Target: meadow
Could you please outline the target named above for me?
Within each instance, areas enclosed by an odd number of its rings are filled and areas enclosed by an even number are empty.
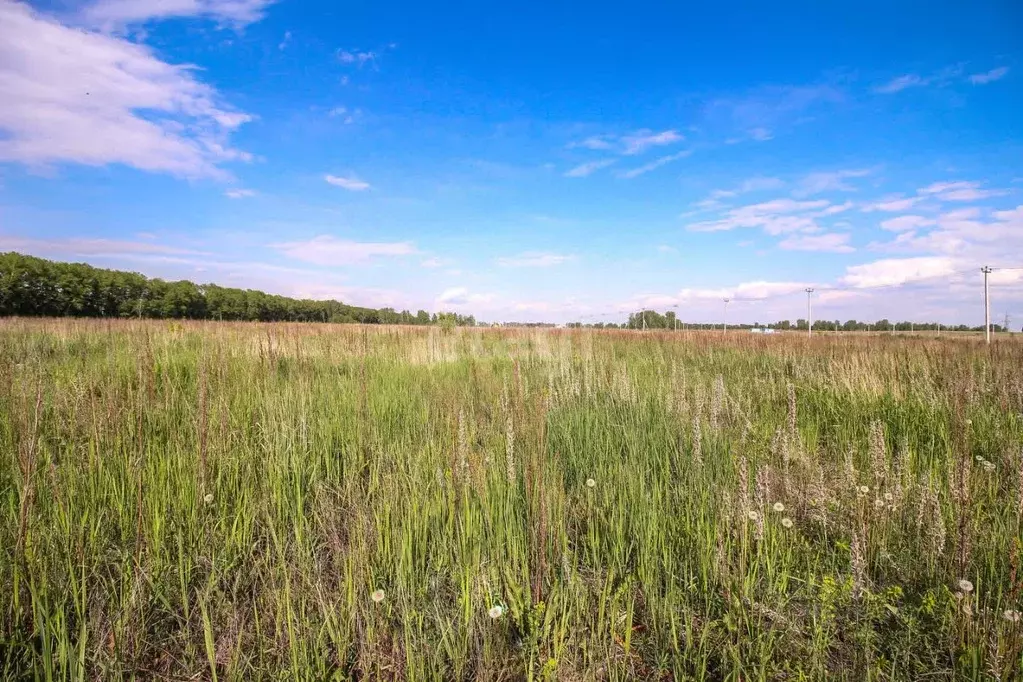
[[[0,680],[1012,680],[1023,676],[1023,341],[1003,338],[987,348],[975,338],[844,335],[820,336],[566,330],[455,329],[314,324],[40,320],[0,320]]]

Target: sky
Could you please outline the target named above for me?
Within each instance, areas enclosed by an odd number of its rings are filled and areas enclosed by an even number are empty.
[[[1017,2],[725,2],[699,7],[676,3],[434,3],[295,0],[61,0],[29,3],[0,1],[0,249],[148,274],[377,307],[459,311],[487,321],[619,322],[641,307],[675,311],[685,321],[765,322],[804,317],[811,287],[815,319],[898,319],[983,324],[983,265],[991,266],[992,320],[1023,327],[1023,5]]]

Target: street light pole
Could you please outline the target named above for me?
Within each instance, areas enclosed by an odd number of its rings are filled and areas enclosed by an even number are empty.
[[[812,337],[812,306],[811,302],[812,298],[813,288],[806,288],[807,298],[808,324],[808,337]]]
[[[730,298],[724,298],[724,313],[723,330],[723,334],[727,334],[727,311],[728,303],[730,302]]]

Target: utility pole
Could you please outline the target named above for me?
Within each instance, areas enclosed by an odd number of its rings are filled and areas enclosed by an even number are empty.
[[[981,271],[984,275],[984,294],[985,316],[985,339],[987,344],[991,343],[990,320],[989,286],[989,280],[988,276],[993,270],[988,266],[984,266]]]
[[[642,313],[643,322],[642,323],[642,327],[643,331],[646,331],[647,327],[645,310],[643,310]]]
[[[723,330],[723,334],[727,334],[727,311],[728,303],[730,302],[730,298],[724,298],[724,313]]]
[[[808,316],[807,320],[808,324],[808,337],[812,337],[812,306],[811,302],[812,298],[813,288],[806,288],[805,291],[807,294],[807,311]]]

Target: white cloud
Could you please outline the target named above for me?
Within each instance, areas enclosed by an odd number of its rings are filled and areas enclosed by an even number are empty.
[[[799,184],[793,194],[795,196],[809,196],[830,191],[856,191],[856,187],[848,183],[846,179],[866,176],[870,174],[869,169],[850,169],[831,172],[818,172],[807,175]]]
[[[773,133],[768,129],[764,127],[756,127],[748,131],[750,138],[757,142],[767,141],[773,139]]]
[[[798,214],[815,209],[823,209],[829,206],[829,202],[824,200],[800,201],[784,198],[741,207],[729,210],[723,219],[692,223],[687,226],[690,231],[720,231],[741,228],[762,228],[767,234],[774,235],[796,232],[815,232],[820,230],[811,216]]]
[[[936,224],[935,221],[918,215],[904,215],[882,221],[880,225],[883,229],[891,231],[909,231]]]
[[[623,146],[623,155],[637,155],[652,147],[673,144],[681,141],[685,138],[675,130],[668,130],[660,132],[654,132],[648,129],[642,129],[621,138]]]
[[[612,151],[627,156],[638,155],[653,147],[675,144],[684,140],[683,136],[675,130],[668,130],[657,132],[645,128],[623,135],[596,135],[577,142],[570,143],[567,148],[584,148],[599,151]]]
[[[23,4],[0,0],[0,137],[0,161],[12,161],[38,168],[64,162],[98,166],[117,163],[152,172],[161,172],[191,178],[228,176],[220,166],[223,162],[252,159],[250,154],[229,147],[228,136],[252,117],[228,108],[214,89],[196,79],[196,70],[188,66],[172,65],[159,60],[149,48],[117,37],[67,27]]]
[[[957,182],[937,182],[918,190],[918,194],[929,196],[942,201],[974,201],[997,196],[1002,196],[1009,193],[1005,190],[995,189],[982,189],[980,182],[955,181]]]
[[[122,256],[138,254],[167,255],[209,255],[207,252],[147,242],[139,242],[100,238],[73,237],[52,239],[41,239],[9,235],[0,235],[0,251],[16,251],[44,256]]]
[[[613,146],[611,140],[606,136],[592,136],[579,142],[569,144],[568,147],[571,148],[579,147],[594,150],[610,150]]]
[[[511,257],[502,257],[497,259],[498,264],[505,267],[549,267],[559,265],[574,259],[576,256],[541,252],[527,252],[517,256]]]
[[[445,306],[449,306],[460,307],[475,304],[488,303],[494,300],[494,294],[476,294],[472,293],[465,287],[453,287],[444,290],[437,298],[435,302],[437,308],[441,308]]]
[[[657,250],[659,253],[672,254],[678,253],[678,249],[669,245],[662,245],[657,245]]]
[[[896,212],[908,210],[925,199],[921,196],[904,198],[900,195],[894,195],[870,204],[865,205],[860,209],[864,212],[872,212],[876,211],[891,212]]]
[[[454,261],[448,258],[434,257],[429,257],[420,262],[420,266],[424,268],[435,268],[448,267],[453,265]]]
[[[851,266],[846,269],[846,274],[839,280],[843,284],[857,288],[899,285],[934,278],[951,276],[957,269],[955,261],[949,257],[915,257],[899,259],[884,259],[860,265]]]
[[[377,257],[394,257],[415,254],[416,250],[412,242],[359,242],[341,239],[328,235],[321,235],[309,240],[271,244],[271,247],[294,259],[325,266],[348,265],[363,263]]]
[[[278,50],[282,51],[286,49],[291,40],[292,36],[291,31],[285,31],[284,35],[281,41],[278,45]]]
[[[912,87],[920,87],[928,84],[929,80],[922,78],[918,75],[914,74],[906,74],[892,79],[886,83],[874,88],[875,92],[883,94],[890,94],[899,92]]]
[[[613,159],[605,159],[581,164],[571,169],[565,173],[565,177],[586,177],[599,170],[607,167],[617,162]]]
[[[108,30],[142,24],[148,21],[182,17],[199,17],[239,27],[258,21],[264,17],[266,8],[275,0],[98,0],[81,10],[81,19],[88,24]],[[285,33],[285,44],[291,34]]]
[[[238,188],[225,191],[224,194],[229,198],[235,199],[246,198],[256,196],[256,191],[249,189]]]
[[[973,74],[969,76],[969,81],[975,85],[981,85],[993,82],[999,80],[1009,73],[1009,67],[998,67],[982,73]]]
[[[778,247],[787,250],[842,253],[848,253],[854,251],[853,247],[848,244],[851,235],[844,233],[826,233],[815,235],[793,235],[778,243]]]
[[[852,201],[847,201],[841,204],[832,205],[815,214],[815,217],[826,217],[835,215],[852,209],[854,205]]]
[[[373,51],[363,51],[356,49],[351,50],[339,49],[337,52],[337,57],[340,62],[344,64],[356,64],[361,67],[368,63],[374,62],[379,55]]]
[[[621,178],[631,179],[654,170],[662,166],[689,156],[692,152],[687,150],[678,153],[661,157],[645,165],[626,171],[621,174]]]
[[[372,188],[369,183],[354,177],[346,177],[327,174],[323,178],[329,184],[343,188],[350,191],[362,191]]]

